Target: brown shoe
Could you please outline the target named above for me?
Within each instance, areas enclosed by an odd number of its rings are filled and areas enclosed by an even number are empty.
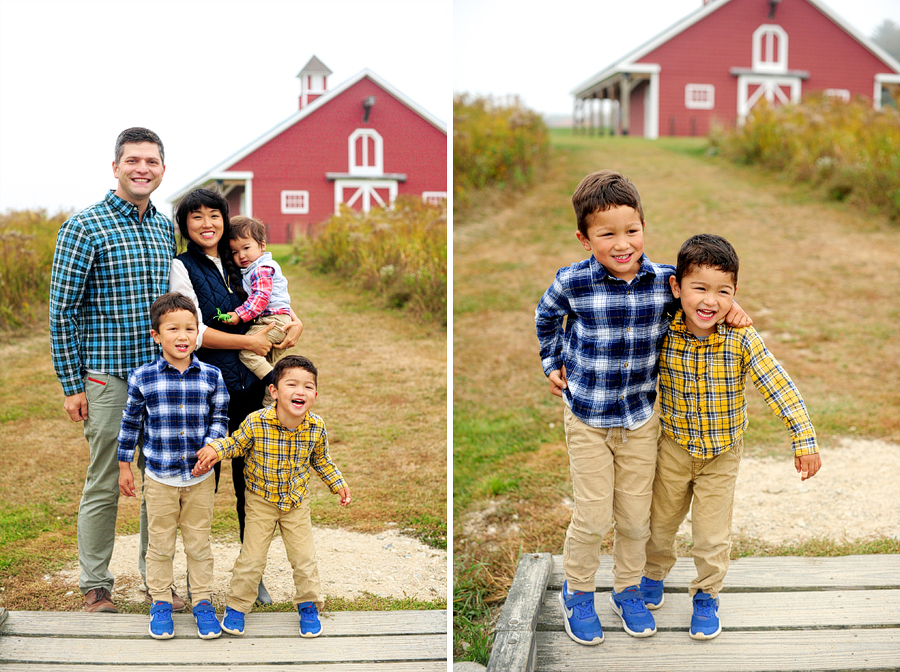
[[[172,612],[182,612],[185,607],[185,601],[178,595],[174,589],[172,589]],[[148,589],[142,589],[141,592],[143,593],[146,602],[152,604],[153,601]]]
[[[92,589],[85,595],[84,604],[84,611],[92,613],[97,612],[118,613],[111,599],[110,591],[103,587]]]

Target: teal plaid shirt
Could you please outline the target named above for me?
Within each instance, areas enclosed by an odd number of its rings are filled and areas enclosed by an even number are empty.
[[[67,396],[83,392],[83,376],[88,369],[127,379],[130,371],[155,359],[159,351],[150,334],[149,308],[154,300],[168,291],[169,267],[176,251],[174,228],[170,220],[150,204],[139,222],[137,206],[118,197],[110,190],[104,200],[70,217],[60,228],[51,271],[50,304],[51,353],[55,371]]]

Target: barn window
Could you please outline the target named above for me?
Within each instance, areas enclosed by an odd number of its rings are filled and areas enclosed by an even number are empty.
[[[753,32],[752,55],[753,70],[757,72],[782,73],[787,72],[788,66],[788,35],[779,25],[763,24]]]
[[[441,205],[447,198],[447,191],[426,191],[421,193],[423,202],[433,205]]]
[[[286,191],[281,191],[281,214],[308,214],[309,210],[309,191]]]
[[[354,175],[383,175],[383,139],[374,129],[357,129],[348,138],[349,150],[349,174]]]
[[[685,107],[689,109],[713,109],[715,101],[715,89],[714,85],[706,84],[687,84],[685,87]]]

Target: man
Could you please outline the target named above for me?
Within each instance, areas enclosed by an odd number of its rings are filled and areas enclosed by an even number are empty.
[[[84,433],[90,448],[90,460],[78,516],[79,587],[85,596],[85,612],[117,612],[110,596],[114,579],[108,568],[113,549],[119,490],[118,483],[117,437],[127,397],[127,376],[131,370],[156,358],[158,350],[150,335],[149,307],[155,299],[168,291],[169,266],[176,251],[173,223],[150,203],[150,194],[160,185],[165,171],[163,144],[157,135],[148,129],[136,127],[125,130],[118,136],[112,168],[118,188],[109,191],[103,200],[70,217],[59,230],[52,268],[50,302],[51,352],[55,370],[66,396],[64,406],[71,420],[84,423]]]

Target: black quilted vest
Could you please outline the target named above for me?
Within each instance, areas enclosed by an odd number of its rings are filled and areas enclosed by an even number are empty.
[[[243,302],[224,281],[218,269],[194,243],[190,241],[187,251],[175,257],[184,264],[197,297],[204,324],[209,328],[220,330],[228,333],[245,334],[248,326],[244,321],[237,325],[227,325],[215,319],[218,308],[225,312],[231,312]],[[235,392],[247,389],[256,381],[256,377],[239,361],[239,350],[222,350],[201,347],[196,353],[199,359],[220,369],[229,392]]]

